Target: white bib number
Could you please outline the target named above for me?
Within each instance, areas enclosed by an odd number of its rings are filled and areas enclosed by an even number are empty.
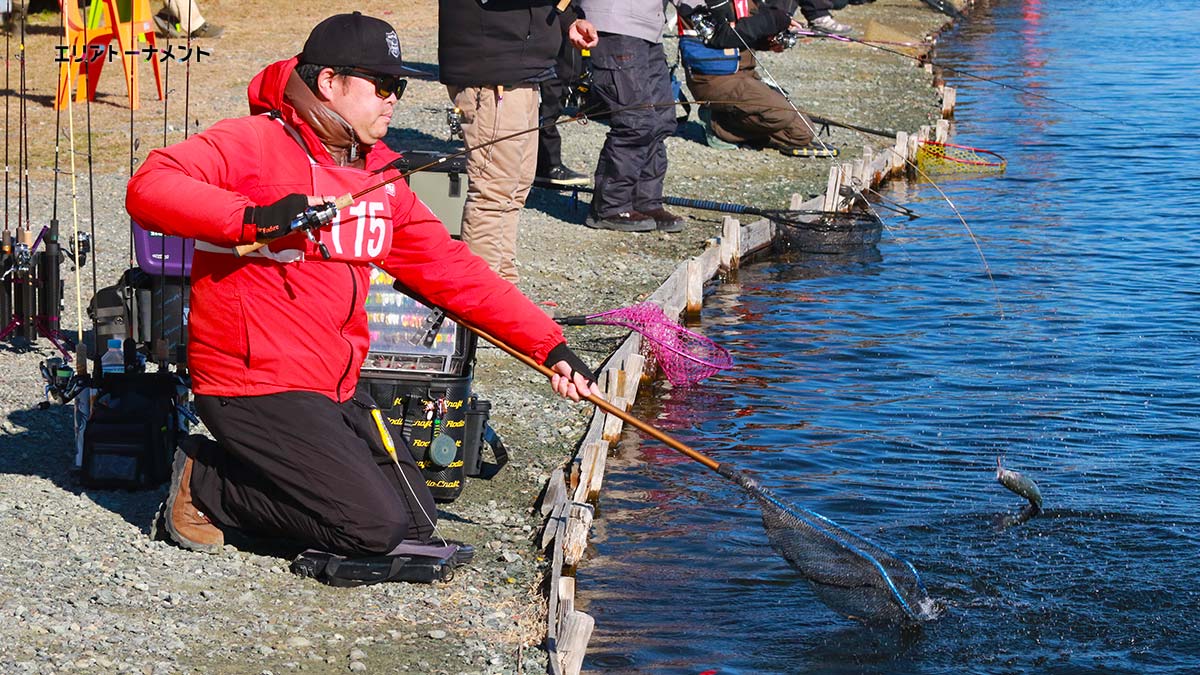
[[[335,255],[340,258],[363,259],[375,259],[382,253],[387,236],[387,221],[378,215],[388,207],[385,203],[374,201],[361,201],[339,212],[329,231],[331,241],[329,242]]]

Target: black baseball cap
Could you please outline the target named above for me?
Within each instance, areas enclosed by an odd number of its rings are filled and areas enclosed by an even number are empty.
[[[299,63],[336,67],[355,67],[390,75],[404,75],[412,72],[403,66],[398,35],[390,24],[380,19],[364,15],[357,11],[352,13],[334,15],[322,21],[311,32],[299,57]]]

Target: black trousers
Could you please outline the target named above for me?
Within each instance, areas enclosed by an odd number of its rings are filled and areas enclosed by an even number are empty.
[[[555,77],[540,82],[539,126],[550,124],[558,119],[564,107],[564,99],[572,82],[578,77],[582,69],[582,55],[570,42],[567,36],[567,29],[578,17],[573,7],[558,16],[563,29],[563,42],[555,62]],[[539,130],[537,162],[537,175],[545,175],[548,170],[561,164],[561,134],[558,126],[550,126]]]
[[[673,90],[662,44],[618,34],[601,33],[599,43],[591,52],[595,91],[613,113],[608,118],[610,128],[599,156],[594,178],[594,194],[591,210],[594,217],[602,218],[633,210],[654,210],[662,207],[663,184],[667,169],[667,152],[664,140],[676,130]],[[654,107],[638,107],[647,104],[661,104]],[[637,109],[619,110],[631,106]]]
[[[219,445],[210,444],[196,456],[191,481],[194,502],[217,523],[260,535],[285,538],[313,548],[353,556],[385,554],[405,539],[428,540],[437,517],[436,505],[408,449],[397,439],[398,468],[387,454],[370,410],[374,403],[361,388],[353,400],[340,404],[313,392],[291,392],[255,397],[196,396],[196,410]]]

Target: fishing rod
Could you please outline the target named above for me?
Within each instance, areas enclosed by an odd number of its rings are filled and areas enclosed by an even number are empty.
[[[1121,124],[1129,123],[1095,110],[1074,104],[1039,93],[1029,88],[1011,84],[992,78],[985,77],[957,67],[951,66],[920,56],[913,56],[902,51],[885,47],[873,42],[862,40],[845,35],[824,33],[816,31],[805,30],[796,33],[803,37],[830,39],[841,42],[861,44],[884,52],[897,55],[914,60],[922,64],[929,64],[943,70],[1002,87],[1051,102],[1055,104],[1091,114]]]
[[[808,116],[813,122],[823,126],[833,126],[855,131],[862,133],[891,139],[895,140],[899,136],[897,132],[889,130],[879,130],[863,126],[835,120],[827,117],[816,115],[809,112]]]
[[[762,217],[784,226],[800,226],[806,224],[805,217],[819,217],[836,216],[843,217],[851,214],[813,209],[764,209],[744,204],[664,195],[662,199],[664,204],[672,206],[740,215],[749,215]],[[587,186],[562,186],[539,184],[534,187],[562,192],[580,192],[589,194],[594,193],[594,188]],[[920,217],[918,213],[893,202],[877,205],[912,219]],[[847,186],[845,188],[850,194],[844,196],[855,197],[855,191]]]
[[[9,191],[10,175],[10,151],[9,144],[11,124],[10,119],[11,86],[10,81],[10,66],[11,32],[5,29],[5,106],[4,117],[5,121],[4,142],[4,216],[3,229],[0,233],[0,280],[0,323],[7,325],[12,317],[12,305],[11,288],[7,280],[9,268],[11,264],[12,244],[12,235],[9,222],[10,214]]]
[[[515,137],[574,122],[586,124],[590,120],[620,112],[651,109],[688,103],[701,104],[732,104],[738,102],[731,100],[711,100],[681,101],[673,99],[669,101],[639,104],[601,111],[580,110],[575,115],[504,135],[474,146],[469,146],[393,176],[353,193],[348,193],[314,206],[309,206],[289,223],[283,236],[302,231],[310,241],[318,245],[323,257],[329,258],[328,252],[313,234],[333,221],[339,210],[347,207],[363,196],[388,185],[472,152]],[[268,240],[233,247],[237,256],[248,255],[270,244]],[[373,172],[377,174],[390,168],[395,169],[399,159]]]

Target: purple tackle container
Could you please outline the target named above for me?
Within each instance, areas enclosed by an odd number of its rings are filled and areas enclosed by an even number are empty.
[[[151,232],[134,221],[133,228],[135,253],[138,266],[150,275],[164,275],[170,277],[186,277],[189,273],[195,242],[191,239]]]

